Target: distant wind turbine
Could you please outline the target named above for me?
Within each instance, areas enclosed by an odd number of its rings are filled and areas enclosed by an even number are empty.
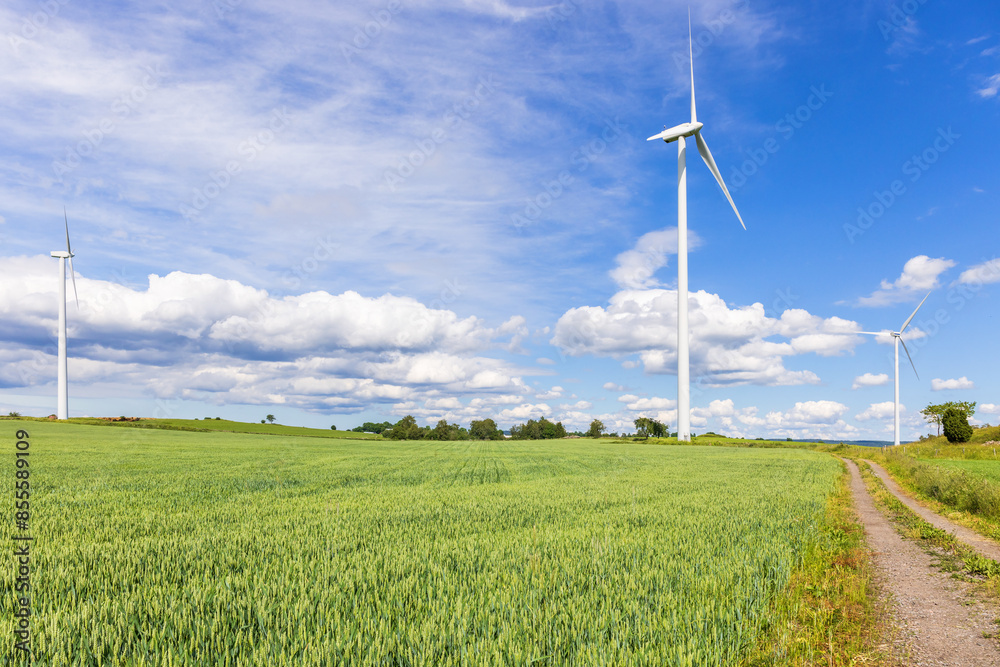
[[[688,300],[686,162],[686,138],[694,135],[699,153],[717,181],[744,229],[746,228],[701,132],[703,124],[697,121],[694,88],[693,59],[690,18],[689,13],[689,55],[691,59],[691,121],[675,126],[649,138],[648,141],[660,139],[667,143],[677,141],[678,147],[678,344],[677,354],[678,360],[678,441],[690,441],[690,398]]]
[[[68,419],[68,371],[67,348],[67,318],[66,295],[66,261],[69,260],[69,266],[77,306],[79,309],[79,303],[72,260],[74,256],[71,247],[68,226],[68,218],[64,207],[64,216],[66,239],[66,251],[52,251],[50,256],[60,259],[59,297],[58,362],[58,380],[57,419]]]
[[[894,392],[894,445],[900,445],[900,426],[899,371],[899,354],[898,356],[899,345],[902,344],[916,376],[919,380],[919,375],[916,370],[915,366],[902,338],[901,335],[930,294],[930,291],[903,324],[899,331],[890,332],[894,340],[894,383],[895,387]],[[874,332],[862,331],[857,333],[877,336],[884,335],[885,332]]]

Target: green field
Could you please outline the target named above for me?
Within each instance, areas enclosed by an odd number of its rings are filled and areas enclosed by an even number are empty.
[[[996,484],[1000,484],[1000,461],[996,460],[975,460],[919,459],[923,463],[963,471],[980,476]]]
[[[793,449],[736,449],[591,441],[489,442],[393,442],[112,428],[23,421],[31,436],[34,637],[36,665],[732,665],[759,636],[760,625],[814,532],[814,523],[840,472],[840,464],[828,455]],[[0,629],[9,647],[13,633],[13,567],[3,566]],[[17,421],[0,423],[11,462]],[[14,468],[9,463],[0,483],[5,498],[13,498]],[[10,546],[15,526],[7,520],[0,539]]]
[[[193,431],[217,431],[238,433],[333,438],[364,439],[376,438],[374,434],[357,433],[341,430],[336,431],[284,425],[276,423],[268,424],[238,422],[219,419],[146,419],[134,422],[115,422],[90,418],[72,418],[69,423],[122,428],[133,428]]]

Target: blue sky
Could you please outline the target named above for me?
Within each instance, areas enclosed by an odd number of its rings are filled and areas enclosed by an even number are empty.
[[[645,138],[688,119],[687,5],[677,2],[518,4],[497,0],[382,1],[358,4],[244,0],[156,3],[13,0],[0,9],[0,286],[0,410],[43,416],[55,412],[57,265],[47,254],[62,247],[62,206],[69,211],[80,305],[70,304],[70,415],[259,418],[271,412],[283,423],[342,428],[414,414],[422,424],[493,417],[503,427],[544,416],[583,430],[594,417],[621,431],[643,414],[676,424],[676,148]],[[925,295],[932,292],[906,333],[920,379],[901,362],[902,438],[929,432],[918,410],[946,400],[979,400],[978,422],[1000,422],[995,306],[999,294],[1000,6],[984,0],[953,7],[938,1],[785,3],[738,0],[691,5],[699,121],[748,228],[742,230],[706,167],[688,155],[693,430],[748,436],[892,439],[892,338],[849,334],[898,328]]]

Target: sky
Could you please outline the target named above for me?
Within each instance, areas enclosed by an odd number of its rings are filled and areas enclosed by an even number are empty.
[[[63,207],[70,223],[78,305],[68,285],[70,416],[218,417],[343,429],[411,414],[422,424],[492,418],[503,428],[543,416],[582,431],[598,418],[612,431],[632,431],[636,416],[656,417],[676,428],[677,155],[675,145],[645,138],[689,119],[688,5],[680,2],[515,2],[504,0],[384,0],[350,3],[256,0],[173,1],[10,0],[0,7],[0,410],[42,417],[55,412],[58,261],[48,253],[65,249]],[[987,0],[952,5],[939,0],[803,2],[709,0],[690,4],[698,121],[748,229],[743,230],[704,163],[688,151],[692,429],[745,437],[892,440],[892,335],[929,293],[904,335],[918,378],[901,350],[902,439],[934,431],[919,415],[923,406],[954,400],[978,401],[974,423],[1000,423],[1000,380],[995,317],[1000,290],[1000,4]]]

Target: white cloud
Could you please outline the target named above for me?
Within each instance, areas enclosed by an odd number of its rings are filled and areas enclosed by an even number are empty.
[[[654,411],[671,410],[675,409],[677,404],[676,400],[656,397],[646,398],[640,398],[626,395],[617,399],[622,402],[626,398],[632,399],[627,402],[626,408],[631,411],[637,412]]]
[[[978,405],[978,412],[989,414],[993,414],[1000,415],[1000,404],[985,403]]]
[[[565,390],[560,386],[553,386],[549,391],[538,393],[536,396],[537,399],[542,400],[549,400],[561,397]]]
[[[821,439],[854,439],[859,429],[843,421],[842,416],[849,410],[848,406],[838,402],[827,400],[814,401],[798,402],[788,411],[770,411],[762,417],[756,407],[741,408],[736,410],[733,417],[746,428],[736,430],[744,437],[761,436],[778,438],[789,437],[800,439],[816,438]],[[722,417],[723,421],[731,417]]]
[[[233,280],[175,272],[165,276],[150,275],[148,286],[139,289],[79,276],[80,310],[70,306],[71,367],[76,388],[109,382],[141,388],[155,397],[252,404],[279,403],[314,410],[359,410],[371,404],[432,399],[425,407],[445,413],[463,409],[458,398],[517,396],[527,390],[519,371],[508,363],[481,354],[486,350],[510,346],[502,339],[519,336],[524,323],[515,317],[494,330],[475,317],[459,318],[452,311],[432,309],[409,297],[364,297],[352,291],[337,295],[320,292],[278,298]],[[7,388],[50,382],[53,350],[43,348],[56,324],[54,261],[45,257],[13,257],[0,265],[0,334],[7,348],[38,349],[42,352],[16,354],[0,381]]]
[[[551,418],[553,413],[552,408],[548,405],[543,403],[535,404],[524,403],[515,407],[501,410],[497,416],[497,423],[508,425],[525,422],[529,419],[533,419],[537,420],[543,417]]]
[[[856,377],[853,382],[852,389],[858,389],[864,387],[881,386],[889,382],[889,376],[884,373],[876,374],[866,373]]]
[[[933,391],[971,389],[975,387],[974,382],[964,376],[957,379],[942,379],[938,378],[932,379],[931,385]]]
[[[1000,282],[1000,259],[996,258],[971,267],[961,273],[957,282],[963,284],[981,285]]]
[[[987,78],[983,88],[976,90],[977,94],[984,98],[991,98],[996,97],[1000,88],[1000,72]]]
[[[942,273],[956,265],[955,261],[942,258],[931,258],[925,255],[920,255],[912,258],[905,263],[903,271],[899,278],[893,282],[883,280],[879,289],[867,297],[858,298],[858,305],[874,307],[909,301],[939,286],[939,277]]]
[[[810,371],[792,371],[784,367],[782,357],[810,353],[828,356],[849,352],[862,339],[847,334],[861,329],[856,323],[838,318],[823,319],[800,309],[788,309],[778,318],[767,317],[761,303],[740,307],[730,307],[717,295],[699,291],[690,294],[689,323],[693,334],[690,348],[692,376],[709,386],[736,384],[789,385],[819,382],[818,377]],[[558,321],[551,342],[570,355],[622,356],[636,354],[648,373],[674,373],[676,366],[676,291],[661,289],[619,291],[612,297],[607,308],[585,306],[569,310]],[[773,341],[772,337],[784,337],[786,341]]]
[[[856,415],[854,418],[860,421],[889,419],[894,417],[894,401],[884,401],[886,402],[874,403],[872,404],[862,412]],[[905,411],[905,406],[901,403],[900,408],[901,413]]]
[[[764,419],[768,424],[793,428],[804,425],[827,424],[833,423],[849,409],[845,404],[828,400],[797,402],[792,409],[786,412],[769,412]]]
[[[625,390],[625,387],[617,384],[613,382],[607,382],[603,384],[603,389],[614,392],[620,392]]]
[[[633,249],[620,253],[616,258],[616,267],[609,272],[610,276],[621,289],[644,289],[662,286],[660,282],[654,277],[656,272],[667,264],[667,256],[677,254],[678,243],[676,226],[666,229],[646,233],[638,239]],[[691,251],[701,245],[700,238],[689,230],[688,239],[688,247]]]

